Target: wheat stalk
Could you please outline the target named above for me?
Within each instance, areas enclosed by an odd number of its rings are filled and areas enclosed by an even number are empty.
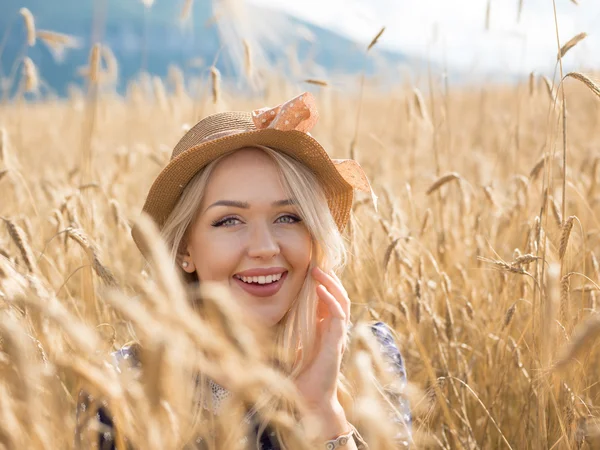
[[[525,265],[526,266],[540,259],[541,259],[541,257],[531,254],[524,254],[526,255],[521,255],[515,258],[513,262],[511,262],[512,267],[513,266],[521,266]]]
[[[428,124],[432,124],[431,123],[425,102],[424,98],[421,92],[418,88],[413,88],[413,96],[416,109],[419,115],[424,122]]]
[[[529,94],[532,98],[535,95],[536,91],[536,73],[532,71],[529,76]]]
[[[561,278],[560,283],[561,290],[560,301],[560,311],[559,309],[561,323],[564,325],[569,318],[568,314],[568,310],[570,306],[570,273]]]
[[[566,252],[571,231],[573,227],[573,223],[576,216],[570,216],[565,222],[562,228],[560,241],[559,252],[559,259],[562,260]]]
[[[491,263],[500,269],[508,272],[523,275],[527,275],[532,276],[528,272],[518,265],[512,265],[500,260],[493,260],[480,256],[476,259],[486,262]]]
[[[7,228],[9,235],[19,250],[22,258],[27,268],[30,273],[37,273],[37,261],[34,255],[34,253],[28,242],[24,230],[11,220],[6,218],[2,218]]]
[[[493,197],[492,190],[490,186],[484,186],[483,189],[486,199],[488,200],[491,205],[491,206],[495,208],[497,205]]]
[[[212,84],[212,94],[213,104],[219,103],[220,97],[220,92],[221,76],[220,72],[216,67],[212,66],[210,69]]]
[[[92,46],[89,58],[89,63],[88,78],[91,84],[98,84],[101,67],[101,45],[97,43]]]
[[[546,88],[546,90],[552,102],[554,102],[556,98],[555,96],[553,84],[547,76],[543,75],[542,78],[543,83]]]
[[[244,55],[244,67],[246,76],[249,80],[252,76],[253,71],[252,56],[252,49],[247,39],[243,39]]]
[[[25,57],[23,61],[23,68],[24,88],[25,92],[33,92],[37,91],[39,86],[39,82],[38,73],[35,65],[29,57]]]
[[[506,312],[504,317],[503,328],[505,328],[509,326],[512,321],[514,314],[516,310],[517,302],[515,302],[510,306]]]
[[[126,221],[123,217],[118,203],[116,199],[111,199],[109,202],[111,213],[115,226],[119,227],[125,225]]]
[[[193,0],[185,0],[185,1],[179,16],[180,23],[183,23],[188,21],[191,15],[193,4]]]
[[[143,215],[138,218],[135,227],[141,247],[145,249],[145,254],[154,271],[158,286],[170,299],[173,303],[173,308],[186,302],[186,295],[169,253],[154,222],[147,216]]]
[[[567,52],[577,45],[580,42],[587,37],[587,33],[583,32],[578,34],[569,40],[568,42],[563,45],[557,55],[557,61],[561,59],[565,56]]]
[[[326,81],[318,79],[305,79],[304,82],[315,85],[323,87],[327,87],[328,85],[328,83]]]
[[[27,44],[31,47],[35,46],[36,40],[36,36],[35,21],[33,15],[29,9],[24,7],[19,10],[20,15],[23,17],[27,33]]]
[[[596,279],[597,278],[600,282],[600,264],[598,261],[598,260],[593,252],[590,252],[592,266],[595,272]]]
[[[371,41],[367,48],[367,51],[370,51],[372,47],[374,47],[380,38],[383,34],[385,30],[385,27],[382,27],[380,31],[377,34]]]
[[[600,98],[600,86],[597,84],[590,78],[588,76],[578,72],[569,72],[563,79],[563,80],[570,77],[575,79],[581,82],[588,87],[590,91]]]
[[[64,59],[67,49],[72,49],[79,48],[81,44],[79,39],[71,35],[56,32],[48,30],[37,30],[36,35],[49,49],[56,60],[60,62]]]
[[[530,172],[529,177],[529,178],[534,180],[537,179],[537,178],[539,174],[545,166],[546,163],[550,157],[548,154],[544,154],[536,163]]]
[[[520,22],[522,14],[524,4],[524,0],[519,0],[518,5],[517,18],[517,22]]]
[[[118,74],[119,70],[118,61],[111,49],[107,45],[102,45],[100,51],[100,57],[104,62],[106,68],[102,74],[103,78],[102,81],[105,82],[113,83],[117,82],[118,78]]]
[[[91,243],[88,237],[83,230],[71,227],[66,228],[67,236],[74,240],[86,253],[94,271],[107,286],[116,286],[117,284],[115,277],[107,267],[103,265],[98,255],[96,246]]]
[[[394,251],[396,246],[400,240],[400,238],[396,238],[389,244],[385,251],[384,256],[383,265],[384,271],[387,271],[387,267],[388,267],[391,256]]]
[[[554,197],[552,197],[551,202],[552,212],[555,220],[558,226],[562,228],[563,223],[562,222],[562,215],[560,209],[560,208]]]
[[[430,208],[428,208],[425,213],[423,217],[420,229],[419,236],[423,236],[423,235],[427,229],[430,220],[432,216],[432,212]]]
[[[461,179],[460,175],[454,172],[442,176],[442,177],[438,178],[427,190],[425,194],[430,195],[435,192],[443,186],[448,183],[452,181],[456,180],[460,181]]]

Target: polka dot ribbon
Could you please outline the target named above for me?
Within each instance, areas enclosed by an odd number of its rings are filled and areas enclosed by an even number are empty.
[[[319,114],[316,107],[316,102],[312,94],[306,92],[280,105],[271,108],[267,107],[255,110],[252,113],[253,122],[257,129],[263,129],[270,128],[284,131],[295,130],[301,131],[308,134],[317,122],[319,118]],[[356,189],[371,194],[372,199],[375,209],[377,209],[377,197],[374,193],[367,177],[363,170],[356,161],[349,159],[332,159],[333,163],[340,174],[346,182]]]

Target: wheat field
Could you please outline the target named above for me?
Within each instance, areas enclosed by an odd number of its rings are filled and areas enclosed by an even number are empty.
[[[361,426],[372,449],[394,448],[367,377],[381,371],[376,352],[360,323],[382,319],[394,328],[407,365],[415,448],[600,449],[600,105],[597,85],[576,73],[561,84],[536,76],[517,84],[449,87],[436,75],[420,84],[432,86],[430,92],[401,84],[382,94],[375,79],[367,79],[362,89],[343,90],[330,83],[292,83],[271,74],[265,94],[243,97],[232,92],[214,69],[193,97],[180,77],[164,80],[143,76],[121,96],[101,82],[92,50],[88,92],[73,92],[69,98],[26,102],[20,94],[0,107],[0,448],[73,448],[77,394],[82,386],[110,405],[123,432],[136,448],[182,449],[193,435],[207,431],[190,419],[185,378],[198,367],[210,375],[228,377],[237,401],[255,403],[266,386],[295,402],[289,383],[267,366],[234,303],[220,290],[186,293],[157,243],[149,263],[141,257],[130,236],[151,182],[169,160],[171,150],[186,129],[208,114],[225,110],[248,110],[279,103],[309,89],[316,95],[321,118],[313,133],[333,157],[355,157],[369,175],[380,202],[376,212],[369,199],[358,196],[346,240],[352,256],[342,278],[353,302],[354,333],[345,363],[348,378],[356,385],[358,401],[350,420]],[[132,340],[141,343],[145,370],[139,375],[114,372],[107,355]],[[236,448],[241,428],[227,425],[240,418],[232,416],[213,425],[226,439],[213,448]],[[309,448],[289,417],[276,411],[269,418],[293,435],[294,448]],[[193,313],[186,296],[201,296],[206,319]],[[35,66],[24,72],[22,90],[35,89]],[[146,239],[157,242],[155,230],[142,220]]]

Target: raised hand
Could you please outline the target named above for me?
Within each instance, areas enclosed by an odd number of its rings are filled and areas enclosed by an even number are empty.
[[[314,356],[306,368],[295,380],[298,389],[310,408],[321,409],[339,405],[337,401],[337,385],[350,317],[350,301],[347,293],[338,277],[333,272],[327,273],[316,267],[310,273],[319,284],[316,288],[319,302],[317,308],[316,344]]]

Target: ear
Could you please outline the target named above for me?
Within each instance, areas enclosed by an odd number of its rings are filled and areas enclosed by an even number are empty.
[[[190,273],[194,273],[196,270],[191,253],[189,248],[182,247],[177,257],[177,263],[185,272]]]

